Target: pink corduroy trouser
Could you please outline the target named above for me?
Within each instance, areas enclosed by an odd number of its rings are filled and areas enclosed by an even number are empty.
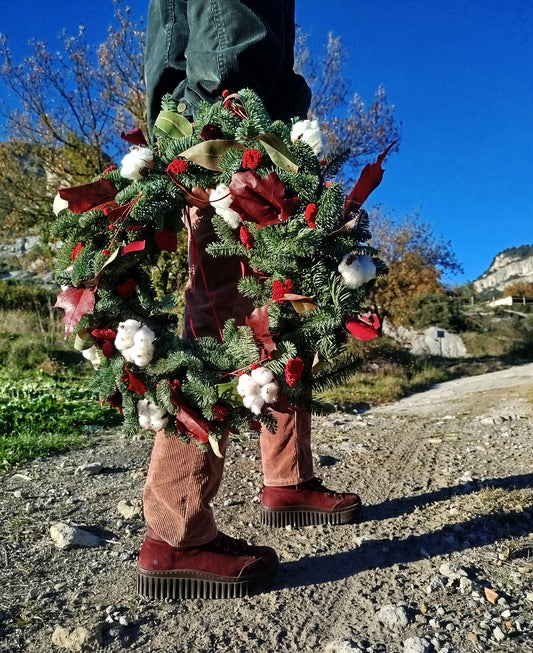
[[[145,520],[155,533],[174,547],[193,547],[209,542],[216,536],[217,529],[210,503],[217,493],[222,479],[224,460],[215,456],[212,451],[202,452],[193,441],[186,445],[177,438],[160,431],[156,435],[143,495]],[[189,281],[187,285],[184,333],[185,338],[208,336],[220,338],[218,323],[222,326],[227,319],[235,318],[238,324],[243,324],[245,318],[253,308],[252,304],[237,293],[237,284],[242,275],[243,267],[238,258],[214,258],[205,252],[205,246],[214,239],[211,223],[212,209],[190,210],[189,247]],[[293,407],[289,408],[273,411],[277,421],[277,431],[273,434],[263,428],[260,439],[264,484],[270,486],[288,486],[309,480],[314,476],[310,441],[311,419],[309,414]],[[226,451],[227,437],[220,442],[221,453]]]

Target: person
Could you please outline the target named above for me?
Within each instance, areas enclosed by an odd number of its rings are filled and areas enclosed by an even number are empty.
[[[150,0],[145,63],[149,125],[152,130],[164,94],[171,92],[177,101],[177,110],[193,121],[199,102],[219,100],[224,89],[252,88],[261,97],[272,119],[305,118],[312,94],[304,79],[294,72],[294,0]],[[156,434],[143,496],[147,533],[141,548],[137,570],[137,589],[141,595],[160,598],[242,596],[262,590],[274,581],[279,565],[275,550],[266,546],[254,546],[219,532],[210,505],[221,484],[224,459],[161,431]],[[314,475],[310,438],[311,416],[280,398],[273,412],[278,421],[275,434],[263,429],[260,440],[264,485],[260,506],[262,523],[270,526],[301,525],[316,523],[347,523],[358,519],[362,503],[356,494],[331,492]],[[239,258],[213,259],[204,249],[215,238],[211,224],[212,208],[201,204],[189,210],[189,279],[185,293],[186,298],[184,339],[205,336],[219,337],[214,311],[220,324],[233,317],[241,325],[254,307],[238,293],[237,286],[242,271]],[[219,444],[223,455],[227,446],[227,436]]]

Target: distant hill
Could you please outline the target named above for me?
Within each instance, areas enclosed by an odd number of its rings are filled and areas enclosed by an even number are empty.
[[[523,245],[521,246],[507,249],[496,255],[488,269],[477,279],[473,283],[477,293],[488,296],[489,294],[499,295],[508,284],[517,281],[522,281],[533,282],[533,245]]]

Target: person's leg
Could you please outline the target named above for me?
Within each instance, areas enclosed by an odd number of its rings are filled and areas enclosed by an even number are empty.
[[[253,546],[220,533],[216,525],[210,503],[218,491],[222,477],[224,460],[215,456],[211,450],[204,452],[194,443],[185,444],[175,436],[168,436],[161,430],[156,435],[144,491],[144,513],[148,528],[140,553],[137,571],[137,590],[143,596],[161,598],[198,598],[242,596],[258,591],[273,581],[277,573],[278,560],[273,548]],[[237,286],[241,271],[240,261],[236,259],[214,259],[205,252],[205,247],[215,237],[211,225],[212,209],[191,209],[189,237],[190,278],[186,294],[186,322],[183,337],[190,338],[205,336],[219,337],[218,326],[230,317],[239,301]],[[226,453],[227,437],[220,444],[221,453]]]

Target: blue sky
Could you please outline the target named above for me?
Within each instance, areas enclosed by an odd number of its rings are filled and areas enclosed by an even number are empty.
[[[384,180],[368,202],[381,204],[398,217],[415,212],[431,224],[436,235],[451,241],[454,252],[466,271],[450,280],[456,283],[477,278],[489,265],[495,255],[505,248],[533,243],[533,164],[531,154],[533,143],[533,40],[530,35],[533,18],[533,3],[529,0],[328,0],[297,0],[297,22],[310,37],[310,46],[319,52],[324,48],[329,30],[340,36],[351,55],[345,72],[352,90],[370,103],[378,86],[382,84],[402,126],[401,149],[387,160]],[[103,41],[113,10],[111,0],[58,2],[50,0],[44,5],[38,0],[22,0],[12,3],[1,2],[0,32],[7,34],[17,60],[24,55],[29,38],[44,38],[53,46],[56,34],[63,28],[74,34],[79,23],[84,23],[95,42]],[[146,17],[148,0],[129,0],[133,16]]]

